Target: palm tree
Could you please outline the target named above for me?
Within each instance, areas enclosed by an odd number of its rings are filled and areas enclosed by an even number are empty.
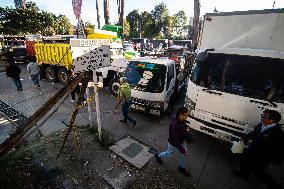
[[[104,0],[104,12],[105,24],[110,24],[110,20],[109,11],[110,13],[109,8],[109,0]]]
[[[123,23],[124,11],[124,0],[119,0],[120,2],[120,7],[119,22],[122,27],[123,27]]]
[[[193,33],[192,46],[194,50],[195,50],[198,44],[198,38],[199,26],[199,22],[200,8],[200,4],[199,0],[194,0],[194,11],[193,26]]]
[[[96,7],[97,15],[97,19],[98,29],[100,29],[100,17],[99,8],[99,4],[98,0],[96,0]]]

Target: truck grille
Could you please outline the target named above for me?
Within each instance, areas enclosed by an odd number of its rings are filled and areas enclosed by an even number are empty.
[[[136,98],[132,97],[131,100],[132,103],[135,104],[143,105],[148,106],[150,105],[150,101],[148,100]]]

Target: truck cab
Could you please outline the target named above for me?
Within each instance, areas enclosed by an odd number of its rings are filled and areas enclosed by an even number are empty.
[[[131,99],[132,103],[131,107],[132,109],[148,113],[155,115],[160,115],[169,108],[170,101],[175,91],[176,77],[176,72],[175,61],[171,60],[166,57],[162,58],[150,58],[146,57],[144,58],[133,59],[129,62],[125,72],[125,76],[128,83],[132,86],[131,93]]]

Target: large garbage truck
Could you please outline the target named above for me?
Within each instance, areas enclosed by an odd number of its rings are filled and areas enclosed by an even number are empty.
[[[250,132],[260,121],[260,116],[265,109],[271,109],[280,112],[284,117],[284,9],[276,9],[274,10],[263,10],[206,14],[202,26],[198,44],[198,53],[195,60],[195,65],[189,81],[186,95],[185,104],[189,109],[190,119],[190,127],[201,132],[226,141],[230,141],[235,140],[243,134]],[[283,125],[284,119],[279,123]]]
[[[26,42],[27,49],[29,59],[35,57],[36,61],[40,68],[40,73],[41,79],[46,79],[51,82],[59,81],[63,84],[67,84],[70,73],[70,70],[73,69],[73,64],[72,60],[71,47],[69,43],[70,37],[60,36],[55,36],[51,37],[45,37],[41,42],[29,41]],[[113,38],[117,38],[117,34],[114,32],[99,30],[95,30],[94,33],[88,36],[88,39],[108,39],[112,40]],[[121,53],[121,59],[122,57],[122,49],[123,47],[121,42],[119,48],[119,43],[120,42],[116,41],[111,44],[111,50],[113,54],[113,58],[119,58],[118,54]],[[109,80],[114,77],[115,71],[104,69],[104,73],[100,74],[105,78],[103,78],[105,86]],[[115,64],[115,61],[111,64]]]

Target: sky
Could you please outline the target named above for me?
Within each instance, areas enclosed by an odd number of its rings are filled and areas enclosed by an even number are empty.
[[[200,0],[201,8],[201,16],[207,13],[213,12],[214,8],[221,12],[239,11],[252,10],[271,9],[274,1],[275,1],[275,8],[284,8],[284,0]],[[139,9],[139,11],[146,11],[151,12],[157,4],[161,2],[165,2],[168,6],[170,14],[171,16],[181,10],[183,10],[188,18],[193,16],[193,4],[194,0],[125,0],[125,16],[130,12],[135,9]],[[72,4],[72,0],[33,0],[41,10],[49,11],[57,15],[61,14],[65,15],[70,19],[71,23],[75,25],[77,22],[75,16],[73,12]],[[96,26],[96,15],[95,0],[82,0],[81,17],[84,22],[90,22]],[[116,0],[110,0],[110,18],[112,23],[118,22],[117,7]],[[0,0],[0,6],[3,7],[7,6],[14,7],[14,0]],[[104,23],[103,18],[103,0],[99,0],[100,4],[101,19],[101,23]]]

